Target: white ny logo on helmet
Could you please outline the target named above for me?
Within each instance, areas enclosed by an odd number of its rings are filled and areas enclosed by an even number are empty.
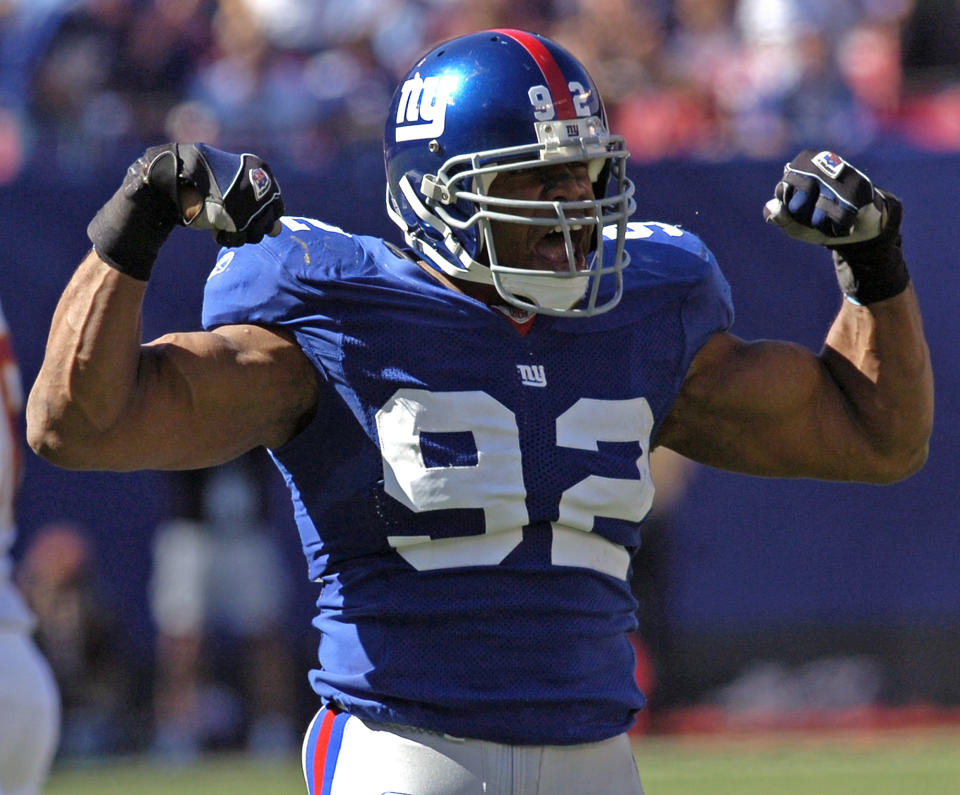
[[[397,142],[439,137],[444,132],[446,109],[458,84],[458,78],[454,75],[435,75],[422,79],[418,71],[414,76],[403,83],[396,116],[397,127],[395,133]],[[406,122],[420,122],[402,126]]]

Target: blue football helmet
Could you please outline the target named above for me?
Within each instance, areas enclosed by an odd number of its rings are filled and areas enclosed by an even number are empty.
[[[627,222],[635,208],[633,185],[626,175],[627,152],[622,137],[609,135],[606,114],[598,90],[583,65],[559,45],[535,33],[504,29],[478,32],[453,39],[433,49],[414,66],[395,92],[388,115],[384,139],[387,214],[403,231],[407,243],[433,265],[452,277],[494,286],[505,302],[524,310],[560,316],[587,316],[611,310],[622,296],[622,271],[630,262],[624,247]],[[524,170],[562,163],[586,163],[595,198],[590,200],[524,201],[489,195],[492,181],[506,170]],[[500,262],[495,246],[490,221],[535,225],[562,238],[568,264],[559,270],[538,270],[516,262]],[[575,237],[583,227],[592,227],[589,258],[577,264]],[[617,241],[605,255],[602,236]]]

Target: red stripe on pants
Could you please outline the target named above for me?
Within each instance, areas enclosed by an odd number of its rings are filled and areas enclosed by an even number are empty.
[[[324,789],[324,774],[329,742],[336,714],[328,710],[324,717],[317,739],[314,752],[313,767],[314,795],[323,795]]]

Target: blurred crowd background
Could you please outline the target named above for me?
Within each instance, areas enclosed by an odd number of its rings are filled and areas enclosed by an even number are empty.
[[[870,145],[900,143],[931,150],[960,150],[960,4],[955,0],[525,0],[197,0],[0,0],[0,181],[11,181],[39,152],[78,167],[95,168],[97,154],[108,155],[125,142],[201,139],[232,150],[254,144],[304,170],[320,169],[342,140],[375,141],[380,137],[386,106],[396,82],[420,53],[439,40],[484,27],[517,27],[542,31],[568,47],[588,65],[606,97],[614,128],[626,136],[634,159],[695,158],[713,160],[778,156],[813,138],[850,155]]]
[[[884,174],[885,152],[934,156],[908,169],[889,169],[912,209],[960,168],[960,0],[90,0],[0,0],[0,201],[11,236],[0,274],[27,386],[35,372],[53,303],[83,247],[82,228],[125,166],[148,145],[168,140],[206,141],[226,149],[258,151],[284,173],[285,190],[317,201],[317,216],[340,224],[353,215],[375,229],[382,212],[382,168],[377,151],[391,91],[418,55],[439,40],[484,27],[534,28],[560,41],[587,65],[606,98],[613,129],[626,136],[633,161],[644,170],[644,199],[661,218],[703,223],[739,296],[737,328],[747,337],[775,333],[816,346],[837,302],[833,278],[796,285],[797,251],[740,228],[757,223],[774,162],[810,145],[832,147]],[[65,704],[61,759],[149,749],[165,759],[184,760],[210,749],[243,746],[260,753],[291,753],[314,706],[303,688],[317,641],[308,628],[312,593],[307,586],[285,495],[262,455],[221,470],[165,476],[59,473],[29,456],[22,511],[19,581],[38,616],[38,639],[56,669]],[[670,710],[696,699],[729,709],[807,716],[871,704],[960,703],[954,536],[957,433],[944,426],[926,472],[894,491],[760,483],[717,474],[698,475],[699,500],[682,500],[694,471],[683,460],[661,460],[657,502],[634,578],[645,632],[637,640],[639,677],[653,696],[638,730],[661,729]],[[922,278],[943,407],[960,394],[954,347],[956,314],[947,279],[958,271],[938,255],[953,244],[947,225],[916,212],[911,242],[926,244]],[[199,280],[187,266],[201,244],[174,237],[155,281],[146,324],[196,322]],[[718,200],[702,182],[740,180],[745,187]],[[736,589],[748,569],[767,590]],[[838,529],[833,504],[845,505],[845,526]],[[692,628],[686,646],[675,637],[679,624]],[[364,155],[344,163],[344,146]],[[810,309],[795,312],[794,296]]]

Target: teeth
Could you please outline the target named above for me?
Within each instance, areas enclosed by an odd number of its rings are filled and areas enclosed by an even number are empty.
[[[575,232],[580,230],[584,228],[584,225],[580,224],[575,225],[570,225],[570,230]],[[563,229],[559,224],[553,227],[551,231],[557,233],[562,233]]]

